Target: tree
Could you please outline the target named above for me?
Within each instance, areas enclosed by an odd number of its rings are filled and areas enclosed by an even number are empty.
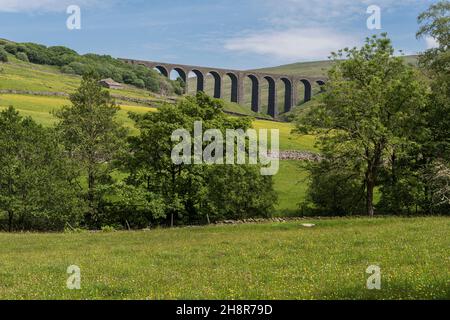
[[[426,51],[420,57],[420,61],[423,66],[436,74],[446,73],[448,75],[450,68],[450,1],[444,0],[436,3],[430,6],[429,9],[419,15],[418,20],[420,27],[417,33],[417,38],[428,37],[436,41],[437,46]]]
[[[97,206],[96,188],[98,182],[108,181],[112,168],[111,163],[123,149],[125,138],[127,134],[126,129],[117,122],[115,118],[119,109],[107,90],[102,89],[95,74],[89,73],[84,76],[80,86],[76,92],[70,96],[71,106],[66,106],[54,113],[59,121],[55,127],[62,136],[67,151],[85,173],[87,177],[87,200],[90,210],[87,218],[88,222],[96,222]]]
[[[331,154],[318,163],[307,163],[306,168],[310,173],[310,179],[306,201],[300,204],[302,211],[305,215],[335,216],[358,215],[364,211],[365,203],[364,189],[361,183],[363,176],[361,168],[355,167],[354,163],[344,158],[333,158]]]
[[[8,56],[6,51],[1,47],[0,48],[0,62],[8,62]]]
[[[127,182],[136,187],[144,189],[150,199],[156,195],[163,199],[166,221],[171,225],[178,223],[202,223],[209,220],[224,218],[236,218],[250,216],[268,216],[276,200],[271,177],[261,177],[258,166],[238,165],[234,166],[197,164],[199,165],[177,164],[172,161],[172,151],[178,143],[171,140],[172,134],[175,130],[185,128],[193,137],[194,121],[202,121],[203,130],[217,129],[224,133],[226,129],[236,129],[240,128],[245,131],[251,124],[250,120],[245,118],[229,118],[223,112],[223,103],[219,100],[211,98],[202,93],[198,93],[196,97],[188,97],[175,105],[163,105],[157,113],[148,113],[144,115],[131,115],[140,131],[140,136],[130,138],[130,156],[124,160],[124,169],[130,173]]]
[[[28,57],[26,54],[27,53],[21,52],[17,52],[16,54],[16,58],[25,62],[29,62]]]
[[[67,222],[76,226],[80,221],[80,213],[84,209],[77,196],[79,187],[76,181],[76,175],[57,139],[53,132],[38,125],[30,118],[21,118],[17,112],[11,107],[0,113],[0,169],[0,212],[6,213],[8,230],[20,229],[61,230]]]
[[[440,1],[430,6],[428,10],[419,15],[418,20],[420,27],[417,37],[430,37],[436,40],[437,46],[426,51],[420,57],[420,65],[431,81],[431,94],[427,106],[427,111],[425,118],[428,135],[419,140],[422,146],[424,179],[425,188],[429,202],[430,211],[442,206],[442,212],[448,212],[450,206],[448,184],[450,177],[449,171],[450,163],[450,48],[450,1]]]
[[[160,195],[149,192],[143,187],[126,184],[123,180],[112,185],[104,186],[102,192],[103,197],[102,202],[102,215],[100,219],[103,226],[118,226],[128,228],[145,228],[150,226],[153,222],[166,217],[165,209],[165,202]]]
[[[376,36],[367,39],[365,45],[361,48],[345,49],[331,55],[335,63],[329,74],[329,80],[321,105],[310,112],[308,116],[300,118],[298,128],[301,132],[316,131],[320,137],[320,144],[324,157],[338,167],[342,161],[359,179],[365,191],[366,213],[370,216],[374,216],[374,191],[379,181],[381,168],[405,146],[410,143],[410,137],[415,134],[414,121],[422,113],[426,97],[426,92],[412,67],[405,64],[401,57],[394,57],[394,50],[389,39],[384,33],[380,38]]]

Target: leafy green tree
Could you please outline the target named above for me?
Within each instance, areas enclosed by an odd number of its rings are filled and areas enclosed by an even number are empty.
[[[360,167],[355,167],[353,163],[344,158],[333,158],[333,154],[331,154],[323,160],[317,163],[310,163],[305,166],[310,173],[311,178],[309,183],[306,201],[300,204],[303,214],[307,215],[334,216],[358,215],[365,211],[365,200],[364,187],[361,182],[364,176]]]
[[[62,230],[67,222],[75,227],[80,221],[83,206],[77,195],[79,187],[76,181],[76,174],[53,132],[38,125],[30,118],[23,118],[11,107],[0,113],[0,169],[0,212],[6,214],[7,220],[6,224],[9,231],[38,229],[43,230]]]
[[[262,176],[259,171],[254,166],[246,165],[236,165],[230,166],[219,165],[206,168],[204,173],[206,190],[205,199],[199,209],[200,216],[215,220],[232,219],[243,219],[255,217],[269,217],[277,200],[277,196],[274,190],[273,179],[269,176]]]
[[[149,192],[144,188],[128,184],[121,181],[111,185],[101,187],[104,189],[100,192],[103,196],[102,203],[102,207],[100,220],[103,226],[107,225],[112,226],[120,226],[120,228],[136,229],[149,227],[153,222],[166,218],[166,212],[165,201],[159,195]]]
[[[17,52],[16,54],[16,58],[23,61],[28,62],[29,62],[28,55],[27,57],[26,53],[22,52]]]
[[[85,173],[87,180],[87,200],[90,210],[87,217],[88,223],[96,223],[97,207],[99,199],[96,193],[97,183],[110,180],[110,174],[112,170],[112,162],[123,149],[125,139],[127,132],[125,128],[115,120],[119,109],[107,90],[102,89],[98,77],[90,73],[84,76],[80,86],[76,92],[70,96],[71,106],[66,106],[54,113],[58,120],[56,128],[62,137],[67,151]]]
[[[160,108],[159,112],[142,115],[131,115],[140,131],[140,136],[130,138],[130,156],[124,161],[125,169],[131,173],[127,180],[129,184],[145,189],[149,195],[155,194],[164,200],[165,214],[168,223],[172,225],[176,223],[195,223],[222,218],[243,217],[250,215],[268,216],[276,199],[274,192],[271,177],[261,177],[258,166],[234,166],[198,164],[200,165],[175,164],[171,158],[172,151],[177,143],[172,141],[171,136],[175,130],[184,128],[194,136],[194,121],[202,121],[203,130],[217,129],[224,133],[226,129],[236,129],[240,128],[245,131],[251,124],[249,119],[233,119],[226,116],[223,112],[223,103],[200,92],[196,97],[188,97],[175,105],[165,105]]]
[[[447,213],[450,208],[450,201],[442,201],[450,197],[446,181],[450,180],[448,175],[450,164],[450,49],[450,1],[439,1],[417,17],[420,27],[417,37],[430,37],[436,40],[437,46],[426,51],[420,57],[420,65],[431,81],[431,94],[427,106],[427,113],[425,118],[428,135],[424,137],[419,137],[418,141],[422,146],[422,150],[424,169],[424,183],[430,211],[440,209],[442,213]]]
[[[374,191],[379,181],[381,170],[389,159],[410,142],[410,137],[416,134],[415,119],[421,116],[426,99],[426,90],[411,66],[406,65],[401,57],[394,57],[394,50],[386,34],[379,38],[375,36],[368,38],[365,45],[361,48],[345,49],[331,55],[335,63],[329,74],[329,78],[322,104],[300,119],[298,129],[303,132],[317,131],[320,136],[320,146],[325,157],[339,165],[334,159],[345,159],[352,162],[348,166],[360,180],[365,191],[366,213],[370,216],[374,216]]]
[[[0,48],[0,62],[8,62],[8,56],[6,51],[1,47]]]
[[[417,33],[417,38],[428,37],[436,41],[437,46],[426,51],[420,57],[420,61],[423,66],[436,74],[446,73],[448,75],[450,68],[450,1],[444,0],[431,5],[429,9],[419,15],[418,20],[420,27]]]
[[[4,47],[5,50],[9,53],[15,55],[18,51],[18,46],[16,44],[12,43],[7,43]]]

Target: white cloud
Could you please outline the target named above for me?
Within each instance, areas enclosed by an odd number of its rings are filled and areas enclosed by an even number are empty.
[[[261,21],[268,26],[263,30],[254,30],[243,34],[239,34],[225,41],[225,49],[246,54],[259,54],[271,58],[275,58],[284,63],[305,60],[327,59],[331,52],[347,47],[360,45],[368,31],[365,21],[368,17],[367,8],[374,4],[381,7],[381,14],[391,13],[410,9],[415,6],[423,6],[424,2],[432,2],[432,0],[291,0],[253,0],[255,4],[262,8],[267,14]],[[355,20],[361,26],[355,29]]]
[[[325,28],[291,28],[291,29],[276,31],[262,31],[230,39],[225,42],[225,49],[243,53],[250,53],[264,55],[276,58],[283,62],[305,60],[326,59],[332,51],[336,51],[343,48],[358,45],[358,38],[338,33],[334,30]]]
[[[439,47],[439,43],[438,42],[435,38],[428,36],[424,38],[426,39],[425,40],[427,47],[427,49],[430,49]]]
[[[0,0],[0,12],[52,12],[65,11],[69,5],[78,5],[81,7],[85,6],[89,7],[96,6],[101,6],[105,5],[105,1],[95,0]]]

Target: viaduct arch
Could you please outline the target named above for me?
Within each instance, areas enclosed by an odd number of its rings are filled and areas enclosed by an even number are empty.
[[[152,69],[156,69],[164,76],[169,77],[172,71],[176,71],[185,83],[185,93],[188,93],[188,77],[191,72],[195,74],[197,79],[196,87],[196,91],[204,91],[205,87],[205,82],[207,75],[211,75],[214,80],[214,91],[213,96],[216,98],[223,98],[223,82],[226,77],[231,78],[231,101],[240,104],[244,104],[244,79],[251,79],[251,108],[253,112],[261,112],[261,84],[267,82],[269,87],[268,98],[268,114],[275,118],[279,115],[280,110],[287,112],[299,103],[299,87],[304,87],[304,102],[311,100],[313,95],[313,85],[316,84],[323,88],[326,83],[326,79],[322,77],[312,77],[297,75],[291,75],[275,74],[253,71],[245,71],[176,64],[140,60],[122,59],[126,63],[137,65],[142,65]],[[280,85],[284,87],[284,105],[279,108],[277,97]]]

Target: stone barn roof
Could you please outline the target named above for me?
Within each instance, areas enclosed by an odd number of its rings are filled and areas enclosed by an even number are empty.
[[[108,79],[103,79],[99,81],[100,82],[98,83],[107,88],[116,89],[123,89],[123,85],[117,82],[110,78],[106,78]]]

